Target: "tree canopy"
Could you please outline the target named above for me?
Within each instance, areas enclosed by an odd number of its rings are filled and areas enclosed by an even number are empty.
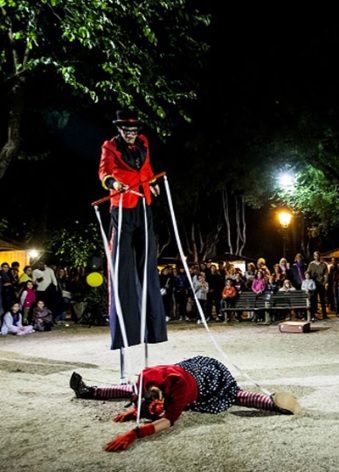
[[[51,79],[51,74],[56,74],[54,85],[61,87],[75,96],[88,97],[88,100],[113,102],[121,107],[128,106],[139,110],[141,119],[148,119],[163,137],[170,133],[172,120],[179,116],[189,119],[186,109],[187,102],[196,98],[193,70],[200,66],[200,59],[207,49],[206,42],[198,39],[201,32],[210,22],[209,16],[201,13],[187,0],[146,1],[130,0],[70,0],[66,2],[59,0],[39,0],[34,2],[27,0],[0,0],[1,16],[0,30],[1,42],[0,86],[3,95],[8,97],[4,110],[8,113],[7,121],[2,115],[2,127],[7,130],[7,139],[2,138],[0,157],[0,179],[4,175],[10,162],[22,149],[20,124],[25,110],[25,96],[34,91],[35,78],[45,74],[47,82]]]
[[[14,156],[29,158],[59,154],[54,141],[38,147],[41,122],[27,112],[27,105],[35,102],[37,110],[44,105],[42,95],[48,102],[55,91],[55,103],[42,117],[65,129],[80,106],[98,109],[102,103],[109,104],[109,121],[115,108],[126,106],[137,109],[143,122],[166,142],[166,149],[161,149],[161,170],[166,170],[174,191],[175,209],[189,253],[200,259],[208,256],[217,246],[241,252],[246,243],[246,223],[250,211],[270,206],[289,205],[304,224],[307,236],[328,232],[337,224],[339,127],[337,82],[338,74],[333,62],[339,43],[338,34],[322,26],[315,31],[302,30],[299,24],[286,35],[286,28],[266,21],[259,28],[254,21],[251,26],[222,17],[216,4],[190,0],[157,1],[85,0],[0,1],[2,16],[0,27],[1,43],[0,86],[6,105],[0,110],[1,128],[0,179]],[[287,166],[294,170],[299,188],[293,195],[281,192],[276,185],[276,174]],[[169,247],[170,227],[163,207],[158,208],[160,213],[158,247]],[[197,11],[197,4],[212,12],[214,29],[210,53],[205,40],[211,16]],[[37,125],[34,136],[26,125],[24,134],[19,126],[26,112],[26,119]],[[71,160],[67,151],[52,167],[55,173]],[[86,188],[95,186],[92,167],[88,178],[82,172],[81,179]],[[82,147],[86,147],[87,128],[81,122]],[[52,214],[54,209],[46,204],[42,212]],[[261,231],[260,237],[251,238],[262,243],[266,231]],[[55,192],[52,180],[45,186]],[[14,224],[4,222],[3,227],[12,229]],[[152,138],[152,160],[154,164],[154,142]],[[266,233],[272,237],[272,227],[268,227]]]

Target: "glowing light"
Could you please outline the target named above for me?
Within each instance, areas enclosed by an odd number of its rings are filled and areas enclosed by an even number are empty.
[[[279,221],[281,225],[283,228],[287,228],[288,227],[290,223],[292,218],[292,214],[286,211],[283,211],[278,214]]]
[[[294,175],[288,172],[283,172],[285,173],[280,174],[278,179],[280,187],[285,190],[291,190],[293,189],[295,184],[295,180]]]

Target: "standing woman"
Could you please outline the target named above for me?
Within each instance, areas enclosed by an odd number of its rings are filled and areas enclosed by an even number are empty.
[[[125,110],[119,110],[114,123],[119,133],[110,140],[103,143],[99,171],[99,177],[105,190],[110,190],[111,198],[111,223],[112,231],[111,235],[112,263],[113,269],[117,270],[118,286],[118,293],[115,293],[115,286],[110,285],[109,315],[112,340],[111,350],[125,347],[117,311],[117,297],[120,303],[129,347],[141,343],[140,334],[141,318],[142,290],[144,283],[144,269],[146,261],[147,293],[145,343],[156,343],[167,341],[166,321],[163,303],[161,296],[151,207],[151,193],[155,196],[159,195],[159,187],[153,177],[154,173],[151,166],[148,139],[143,135],[139,133],[139,120],[135,113]],[[117,248],[119,229],[121,236],[119,243],[119,257],[117,257]],[[119,215],[122,220],[119,228]],[[148,243],[147,254],[144,252]],[[121,213],[118,209],[121,204]]]
[[[298,253],[297,253],[295,257],[294,262],[292,266],[292,276],[293,284],[299,291],[301,288],[302,283],[305,279],[305,273],[307,269],[307,265],[304,261],[302,254]]]

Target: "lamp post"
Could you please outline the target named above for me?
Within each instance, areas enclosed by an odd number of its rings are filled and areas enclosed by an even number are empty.
[[[287,240],[287,229],[290,223],[292,218],[292,214],[288,211],[284,210],[279,212],[278,216],[280,224],[282,228],[283,244],[283,257],[286,258]]]

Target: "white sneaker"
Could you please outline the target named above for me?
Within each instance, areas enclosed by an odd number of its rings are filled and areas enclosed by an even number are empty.
[[[198,319],[196,323],[198,324],[202,324],[202,320]]]

